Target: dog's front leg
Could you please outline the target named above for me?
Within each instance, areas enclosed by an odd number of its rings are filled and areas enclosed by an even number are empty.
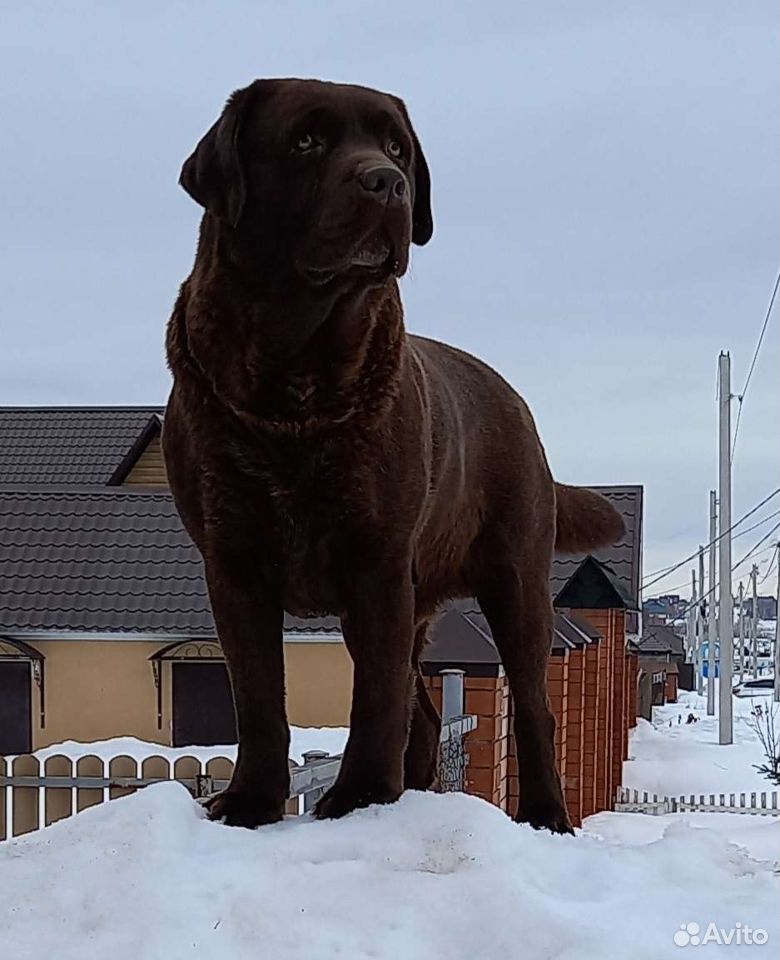
[[[397,800],[403,790],[404,752],[408,738],[413,684],[412,659],[413,635],[413,591],[410,560],[372,564],[352,576],[347,593],[346,615],[342,622],[345,641],[354,663],[354,683],[349,737],[339,775],[334,785],[321,799],[315,809],[319,818],[335,818],[374,803],[389,803]]]
[[[206,576],[214,618],[230,676],[235,707],[239,745],[236,765],[229,787],[206,803],[210,818],[223,819],[227,824],[251,828],[282,819],[289,792],[288,758],[289,736],[284,697],[283,610],[269,599],[261,581],[259,561],[254,547],[243,549],[235,542],[230,546],[215,546],[205,552]]]

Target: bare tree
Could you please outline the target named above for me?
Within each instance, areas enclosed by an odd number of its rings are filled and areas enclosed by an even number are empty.
[[[778,708],[776,704],[771,701],[767,704],[757,703],[753,705],[749,716],[746,720],[747,724],[756,734],[764,752],[767,762],[760,765],[754,765],[759,772],[776,784],[780,784],[780,726],[777,722]]]

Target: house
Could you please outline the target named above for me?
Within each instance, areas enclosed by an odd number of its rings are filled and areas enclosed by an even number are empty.
[[[777,620],[777,599],[773,596],[762,596],[758,595],[757,600],[758,620]],[[753,601],[751,595],[744,598],[745,617],[752,618]]]
[[[683,615],[689,602],[677,594],[671,594],[645,599],[642,605],[642,610],[645,621],[652,621],[664,623]]]
[[[640,694],[640,714],[647,719],[651,718],[651,706],[677,702],[682,670],[692,675],[691,665],[685,663],[686,657],[683,640],[670,625],[664,624],[652,623],[644,626],[642,637],[638,644],[640,674],[639,678],[640,688],[645,687]],[[685,682],[686,688],[692,687],[689,679]]]
[[[160,408],[0,408],[0,754],[24,752],[67,739],[86,741],[128,735],[177,746],[231,742],[235,733],[229,685],[210,610],[199,556],[180,523],[167,484],[160,442],[163,412]],[[551,592],[559,609],[550,675],[551,700],[559,716],[559,755],[566,746],[570,794],[583,809],[605,808],[613,794],[627,742],[626,720],[635,691],[628,640],[638,632],[638,598],[641,579],[642,488],[632,486],[600,488],[624,514],[628,534],[620,544],[596,555],[556,558],[551,574]],[[433,688],[447,663],[466,669],[469,691],[478,680],[492,682],[493,698],[482,696],[479,708],[498,708],[489,742],[491,766],[474,790],[504,802],[517,787],[511,777],[508,694],[489,628],[475,603],[449,607],[434,627],[424,661]],[[341,726],[348,724],[352,674],[337,618],[306,619],[286,618],[284,634],[288,711],[293,725]],[[480,768],[471,752],[474,777]],[[599,736],[603,747],[589,752]]]

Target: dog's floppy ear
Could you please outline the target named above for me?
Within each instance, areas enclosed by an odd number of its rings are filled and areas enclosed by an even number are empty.
[[[414,203],[412,213],[412,241],[416,244],[421,246],[426,244],[431,238],[433,231],[433,221],[431,203],[431,185],[429,169],[421,145],[412,125],[404,102],[399,98],[394,98],[401,110],[409,133],[413,142],[415,154],[414,171]]]
[[[221,115],[200,141],[181,169],[179,183],[191,197],[213,215],[235,228],[239,222],[246,200],[246,184],[240,156],[238,140],[243,122],[263,81],[256,81],[248,87],[235,91],[230,97]]]

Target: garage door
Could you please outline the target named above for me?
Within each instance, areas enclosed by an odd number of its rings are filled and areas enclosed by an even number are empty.
[[[232,696],[226,666],[222,663],[174,662],[172,666],[173,722],[173,746],[233,744],[237,741]]]
[[[0,662],[0,755],[29,753],[32,747],[31,740],[31,683],[30,664],[26,661]]]

